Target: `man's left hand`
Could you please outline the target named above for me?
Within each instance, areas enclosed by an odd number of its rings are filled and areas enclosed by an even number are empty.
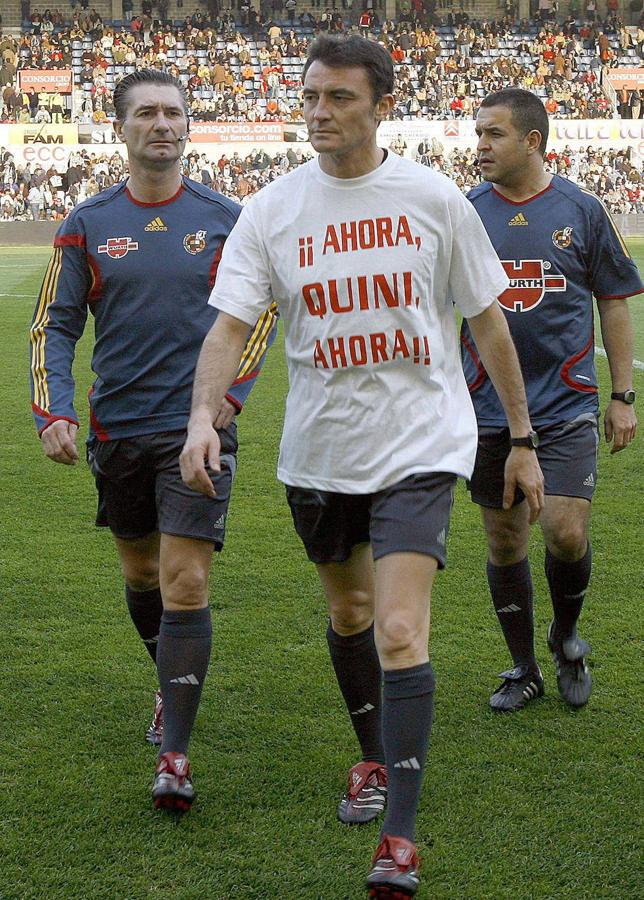
[[[524,494],[529,508],[529,521],[531,525],[535,523],[544,507],[544,478],[535,451],[529,448],[513,446],[505,464],[505,482],[503,498],[503,508],[508,509],[512,508],[516,487],[520,488]]]
[[[635,439],[637,423],[634,407],[619,400],[611,400],[607,406],[604,418],[604,431],[606,442],[612,443],[611,454],[619,452],[627,447]]]
[[[236,407],[225,398],[222,401],[221,407],[212,425],[217,429],[226,429],[233,421],[237,411]]]

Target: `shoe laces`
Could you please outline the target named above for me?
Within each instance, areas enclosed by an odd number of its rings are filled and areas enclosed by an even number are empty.
[[[356,798],[365,786],[369,784],[376,786],[386,787],[387,783],[387,771],[384,765],[377,763],[362,762],[350,770],[347,797],[352,800]],[[359,775],[359,779],[354,778],[356,774]]]
[[[190,777],[191,769],[189,761],[184,754],[170,752],[166,752],[159,757],[157,768],[157,774],[169,774],[181,779],[186,779]]]
[[[375,852],[372,864],[374,865],[378,862],[391,860],[401,871],[406,872],[419,869],[419,860],[415,845],[410,841],[404,838],[385,834]]]

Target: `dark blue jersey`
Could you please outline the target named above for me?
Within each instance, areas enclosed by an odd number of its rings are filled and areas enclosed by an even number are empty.
[[[61,225],[54,241],[54,250],[42,285],[31,330],[32,407],[39,433],[57,418],[78,423],[71,370],[76,343],[84,330],[88,310],[94,315],[95,341],[92,363],[96,378],[90,393],[91,428],[101,440],[185,428],[189,414],[194,370],[202,343],[218,312],[208,304],[223,246],[242,208],[238,204],[186,178],[176,196],[160,204],[144,204],[133,200],[124,182],[78,205]],[[276,313],[272,307],[251,331],[236,381],[227,397],[240,411],[275,333]]]
[[[597,381],[594,363],[593,293],[597,300],[629,297],[644,290],[638,270],[608,212],[595,195],[556,175],[547,189],[524,203],[507,200],[488,183],[478,186],[468,195],[482,221],[512,283],[500,298],[521,363],[532,424],[545,425],[573,419],[581,413],[598,411]],[[461,332],[463,366],[480,426],[506,426],[507,420],[495,390],[482,364],[466,321]]]

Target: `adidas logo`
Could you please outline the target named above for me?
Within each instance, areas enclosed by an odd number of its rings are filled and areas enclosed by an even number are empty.
[[[176,678],[171,679],[169,683],[176,684],[185,684],[198,685],[199,681],[193,673],[186,676],[180,676]]]
[[[223,529],[225,526],[225,514],[222,513],[219,517],[214,524],[213,528],[216,530],[219,529]]]
[[[438,534],[436,540],[439,545],[444,547],[446,543],[446,531],[444,527]]]
[[[369,712],[375,708],[371,703],[366,703],[363,707],[355,711],[351,712],[351,715],[354,716],[365,714]]]
[[[145,227],[144,231],[149,232],[164,232],[169,230],[160,217],[156,217]]]
[[[595,485],[595,481],[593,473],[591,472],[586,478],[583,482],[584,487],[585,486],[593,486]]]
[[[420,765],[416,757],[411,758],[395,763],[394,768],[401,769],[409,769],[420,770]]]
[[[523,213],[519,213],[508,222],[508,226],[524,226],[529,224],[528,220],[525,217]]]
[[[503,613],[511,613],[520,611],[520,607],[513,603],[503,608],[501,608],[496,612]]]

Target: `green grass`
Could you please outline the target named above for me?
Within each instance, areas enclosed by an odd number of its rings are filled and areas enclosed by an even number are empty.
[[[354,742],[326,655],[324,607],[315,575],[295,537],[282,490],[274,475],[286,382],[281,349],[275,348],[240,423],[240,460],[226,549],[213,568],[211,595],[214,630],[213,658],[191,747],[199,797],[191,814],[178,821],[153,811],[148,800],[154,751],[143,742],[156,678],[129,622],[110,536],[93,528],[94,491],[88,469],[56,466],[43,458],[31,421],[28,400],[26,333],[47,252],[0,248],[0,294],[0,306],[0,387],[5,424],[0,476],[3,516],[0,524],[2,669],[0,751],[0,899],[5,900],[140,900],[352,900],[363,896],[362,881],[378,828],[344,829],[335,821],[335,806],[347,769],[356,759]],[[487,709],[488,693],[506,660],[487,592],[484,541],[477,514],[461,487],[453,518],[448,569],[438,578],[433,605],[432,657],[437,675],[436,719],[418,829],[424,874],[420,900],[624,900],[641,897],[641,781],[636,774],[641,709],[639,601],[642,595],[641,544],[643,445],[642,438],[627,451],[611,458],[603,446],[592,527],[595,568],[584,617],[584,635],[594,643],[594,693],[588,708],[575,713],[561,704],[544,646],[549,604],[542,570],[543,550],[536,531],[531,552],[536,585],[538,645],[546,677],[546,697],[517,716],[497,717]],[[77,396],[83,398],[88,383],[89,335],[78,349]],[[644,360],[641,302],[632,302],[639,328],[636,355]],[[608,389],[606,360],[598,359],[603,398]],[[636,370],[633,382],[642,395],[644,375]]]

